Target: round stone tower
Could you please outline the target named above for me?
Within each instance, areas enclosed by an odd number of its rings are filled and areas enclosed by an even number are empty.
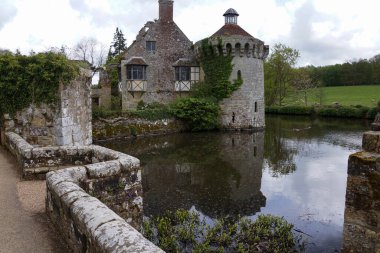
[[[238,15],[237,11],[231,8],[224,13],[225,21],[225,25],[209,38],[209,42],[214,46],[216,54],[233,55],[232,65],[233,63],[233,70],[230,77],[231,82],[241,77],[243,83],[241,87],[232,94],[229,98],[225,99],[220,102],[221,112],[221,122],[222,126],[228,129],[260,129],[265,127],[264,81],[264,59],[268,56],[269,50],[269,46],[265,45],[263,41],[255,38],[238,25]],[[197,43],[195,49],[198,53],[202,43]],[[221,42],[222,50],[219,48]]]

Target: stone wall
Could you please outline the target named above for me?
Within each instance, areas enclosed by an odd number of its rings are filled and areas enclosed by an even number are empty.
[[[380,132],[369,131],[363,134],[363,147],[364,151],[350,155],[348,165],[348,172],[346,196],[346,205],[344,221],[343,250],[344,253],[353,252],[380,252],[380,162]]]
[[[5,139],[4,134],[7,132],[14,132],[20,135],[29,143],[34,146],[41,146],[82,145],[88,145],[92,143],[91,110],[90,85],[89,78],[91,75],[87,70],[81,68],[81,76],[68,84],[61,84],[59,90],[59,98],[56,105],[48,105],[44,104],[38,105],[32,105],[18,112],[13,117],[8,114],[3,116],[3,125],[1,142],[3,145]]]
[[[94,141],[99,141],[104,140],[115,139],[128,138],[140,136],[159,135],[179,132],[184,131],[187,129],[183,122],[173,119],[167,119],[152,121],[134,118],[119,117],[114,119],[98,119],[93,122],[93,137]]]
[[[64,159],[68,165],[77,166],[49,172],[46,177],[47,190],[46,205],[46,211],[53,224],[66,241],[73,252],[164,252],[146,239],[135,229],[103,203],[89,194],[104,193],[109,188],[122,183],[125,191],[123,208],[125,218],[137,227],[141,224],[142,212],[142,199],[141,176],[139,165],[139,160],[131,156],[102,147],[92,145],[79,147],[54,147],[39,149],[39,153],[44,154],[35,162],[43,164],[47,161],[54,164],[62,164]],[[34,148],[15,133],[6,133],[7,145],[11,153],[15,155],[20,163],[26,162],[34,158]],[[76,164],[85,164],[80,167]]]

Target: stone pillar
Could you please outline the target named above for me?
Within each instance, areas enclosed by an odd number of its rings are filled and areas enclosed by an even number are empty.
[[[74,80],[68,84],[60,86],[60,109],[55,120],[56,134],[56,145],[60,146],[65,145],[88,145],[92,144],[92,125],[91,94],[90,81],[91,73],[82,69],[81,75],[78,79]]]
[[[343,242],[343,253],[359,252],[376,253],[380,252],[380,131],[370,131],[363,134],[363,147],[364,151],[350,155],[348,165],[348,173],[346,195],[346,204],[344,221]]]
[[[61,84],[59,88],[59,97],[56,104],[32,104],[28,107],[11,115],[7,114],[3,115],[1,130],[1,145],[4,141],[3,135],[6,131],[14,132],[19,135],[32,145],[42,147],[46,146],[81,145],[90,145],[92,142],[92,128],[91,91],[90,87],[92,74],[90,70],[81,69],[81,75],[76,79],[67,84]]]

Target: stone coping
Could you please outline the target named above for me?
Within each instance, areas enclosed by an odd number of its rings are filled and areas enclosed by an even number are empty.
[[[134,164],[139,165],[138,159],[120,152],[115,151],[110,149],[95,145],[83,146],[57,146],[41,147],[35,148],[28,143],[20,136],[12,132],[7,132],[5,135],[5,145],[8,149],[17,159],[17,161],[22,170],[24,179],[44,179],[47,172],[52,171],[66,167],[74,166],[85,165],[90,176],[97,176],[101,175],[105,177],[110,176],[119,172],[115,166],[115,159],[122,165],[122,169]],[[94,165],[98,163],[102,163],[99,170],[99,165]],[[110,169],[107,170],[103,169],[106,167]]]
[[[96,198],[91,196],[80,187],[80,183],[89,179],[93,180],[121,175],[123,173],[128,173],[139,168],[141,162],[136,158],[123,153],[95,145],[85,146],[70,146],[34,148],[18,135],[9,131],[6,135],[6,146],[17,159],[23,169],[37,168],[47,166],[58,168],[61,165],[70,165],[69,162],[83,163],[83,165],[66,168],[49,172],[46,175],[47,192],[46,203],[46,210],[53,223],[69,245],[76,252],[156,252],[164,252],[143,236],[123,219]]]

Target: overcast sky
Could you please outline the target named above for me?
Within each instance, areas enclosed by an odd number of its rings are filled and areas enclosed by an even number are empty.
[[[260,39],[270,46],[280,42],[299,50],[301,54],[299,65],[311,64],[316,65],[323,65],[340,63],[354,59],[369,58],[380,53],[380,17],[379,12],[380,0],[362,0],[358,1],[348,0],[174,0],[174,20],[190,39],[195,42],[211,35],[219,29],[224,23],[223,13],[229,8],[235,8],[240,15],[238,24],[255,37]],[[4,0],[0,0],[0,48],[14,50],[18,49],[27,54],[32,49],[36,52],[63,45],[71,47],[83,37],[93,37],[102,42],[108,47],[112,40],[116,27],[120,27],[127,39],[128,45],[133,41],[137,33],[147,21],[156,19],[158,15],[158,0]]]

